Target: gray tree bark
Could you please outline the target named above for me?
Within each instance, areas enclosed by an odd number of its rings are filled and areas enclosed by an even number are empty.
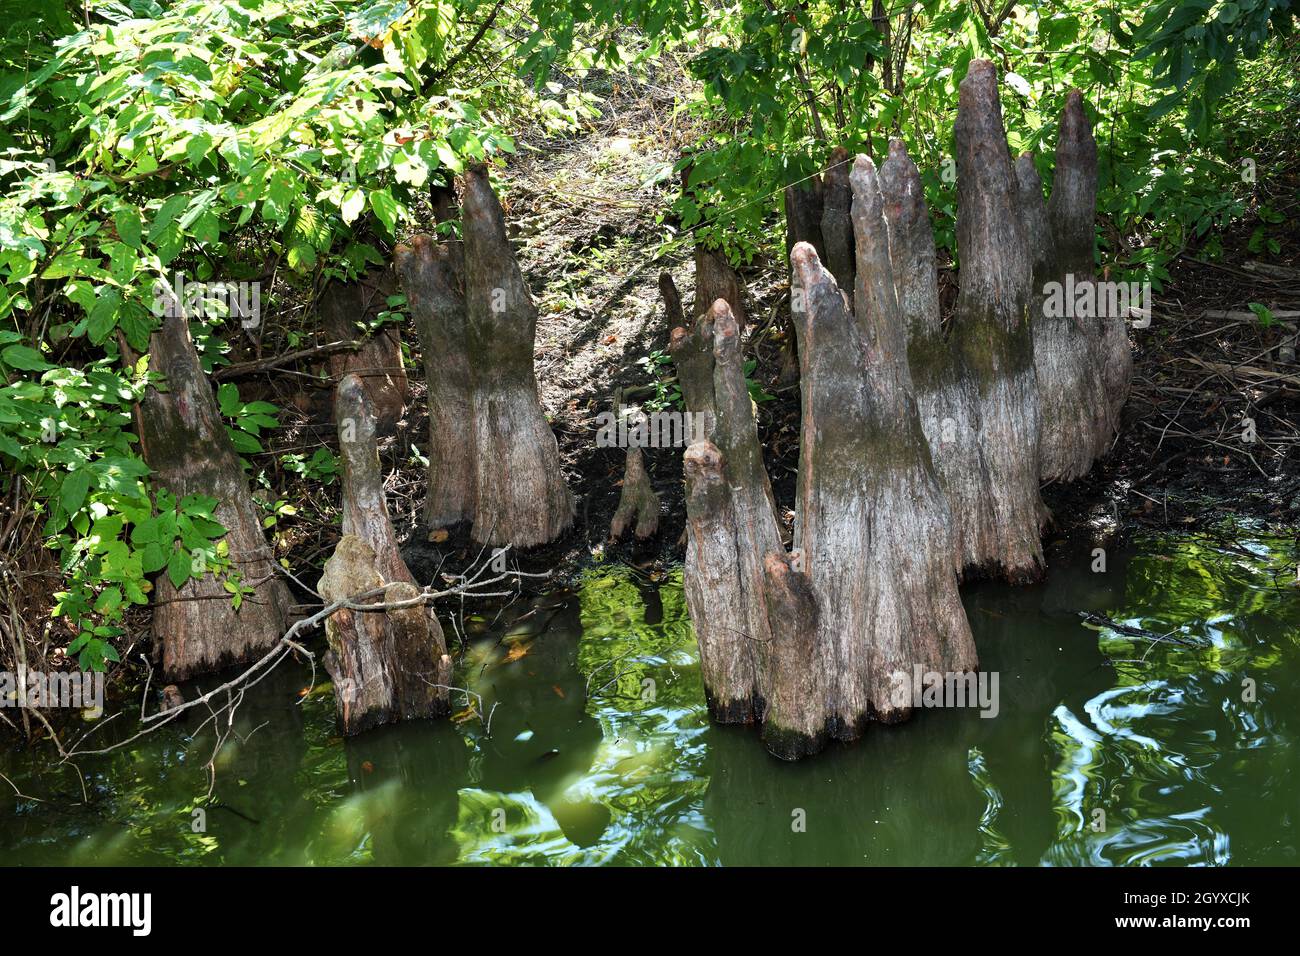
[[[335,414],[342,468],[342,534],[357,536],[370,547],[375,556],[376,568],[386,582],[416,582],[401,556],[387,509],[376,439],[377,425],[369,394],[362,379],[353,373],[342,378],[336,389]]]
[[[899,307],[906,328],[909,365],[920,421],[928,442],[935,473],[950,505],[954,542],[954,569],[959,573],[981,568],[998,557],[1000,544],[996,533],[991,480],[980,435],[979,398],[974,381],[963,374],[955,352],[941,322],[935,245],[919,172],[899,139],[890,142],[889,158],[880,169],[879,177],[888,228],[891,264]]]
[[[324,663],[335,684],[338,723],[345,736],[396,720],[443,716],[449,712],[449,689],[452,667],[440,625],[424,601],[399,551],[387,509],[376,439],[376,419],[363,379],[350,373],[337,386],[335,412],[342,463],[342,538],[326,565],[318,589],[324,600],[331,602],[382,589],[369,603],[415,602],[410,606],[375,612],[343,608],[326,619],[327,652]]]
[[[153,594],[152,634],[162,645],[162,667],[165,680],[178,681],[257,658],[278,641],[287,628],[292,601],[263,533],[260,515],[238,457],[226,432],[212,388],[203,371],[178,302],[150,340],[151,367],[165,376],[167,392],[150,387],[137,409],[141,452],[159,484],[179,498],[196,493],[216,499],[215,518],[225,527],[229,558],[241,584],[254,589],[236,610],[224,586],[227,574],[205,573],[175,589],[165,571],[156,578]]]
[[[351,372],[361,376],[380,430],[391,434],[404,413],[408,386],[402,353],[399,327],[389,322],[370,335],[357,325],[366,326],[381,312],[387,309],[387,298],[397,291],[396,277],[390,268],[372,268],[353,282],[329,281],[322,293],[319,306],[324,331],[329,341],[359,340],[361,344],[357,351],[332,353],[329,358],[330,372],[336,382]]]
[[[1036,580],[1044,570],[1040,534],[1047,514],[1039,493],[1039,406],[1030,315],[1032,268],[1025,228],[1019,214],[1017,185],[1006,141],[993,64],[975,59],[961,84],[955,134],[957,150],[958,202],[957,240],[961,264],[959,293],[953,327],[953,341],[962,374],[975,384],[978,401],[979,431],[992,494],[995,551],[987,556],[985,564],[1012,582]]]
[[[422,349],[429,415],[429,483],[424,506],[424,522],[429,529],[438,529],[474,519],[475,485],[473,386],[467,344],[465,301],[463,287],[463,247],[459,241],[434,242],[429,236],[417,235],[408,244],[395,247],[395,265],[408,298],[408,307],[417,329]]]
[[[1054,185],[1048,205],[1048,219],[1055,238],[1058,274],[1073,273],[1078,280],[1095,280],[1094,250],[1097,177],[1097,149],[1080,91],[1074,89],[1068,96],[1059,127]],[[1107,444],[1118,424],[1120,411],[1126,400],[1132,376],[1132,359],[1127,330],[1127,316],[1105,316],[1092,332],[1096,345],[1101,380],[1109,400],[1109,433],[1103,441]]]
[[[553,541],[572,525],[575,504],[561,474],[557,442],[541,409],[533,365],[537,313],[506,235],[504,217],[484,166],[467,169],[461,191],[463,258],[450,243],[438,247],[426,239],[399,249],[396,256],[413,314],[429,347],[425,359],[432,403],[446,399],[431,423],[431,492],[426,514],[432,522],[447,522],[468,514],[474,539],[488,545],[532,546]],[[452,461],[468,462],[459,468]]]
[[[380,725],[401,720],[445,716],[449,711],[449,690],[452,667],[439,625],[421,601],[409,607],[370,611],[341,608],[325,620],[329,650],[323,661],[335,685],[338,726],[344,735],[356,734]],[[421,595],[419,589],[407,582],[387,582],[378,570],[374,551],[357,535],[344,535],[326,564],[317,591],[330,603],[381,588],[381,593],[360,603],[378,604],[414,601]]]

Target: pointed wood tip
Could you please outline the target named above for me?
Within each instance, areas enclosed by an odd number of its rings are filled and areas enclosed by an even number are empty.
[[[1064,145],[1078,143],[1088,144],[1093,138],[1092,127],[1086,112],[1084,99],[1080,90],[1072,89],[1067,96],[1066,103],[1061,115],[1059,130],[1059,144]]]
[[[890,140],[889,157],[879,170],[879,188],[886,203],[893,207],[895,214],[905,208],[915,210],[923,207],[924,195],[919,170],[910,157],[902,140],[896,138]]]
[[[878,171],[873,161],[867,156],[859,155],[855,161],[852,173],[850,178],[854,197],[854,216],[855,222],[863,214],[870,220],[880,215],[882,207],[881,187]]]
[[[847,184],[851,162],[851,158],[847,149],[842,146],[837,146],[832,149],[829,157],[828,166],[824,178],[827,185]]]
[[[993,63],[985,58],[970,61],[966,75],[959,85],[959,101],[964,101],[968,96],[973,100],[986,101],[997,98],[996,69]]]
[[[791,263],[801,280],[808,279],[815,281],[824,271],[815,247],[810,243],[801,241],[795,244],[791,252]],[[807,287],[809,281],[804,281],[800,283]]]
[[[1034,154],[1030,152],[1025,152],[1017,159],[1014,167],[1018,185],[1023,191],[1031,187],[1037,187],[1041,193],[1041,178],[1037,171]]]

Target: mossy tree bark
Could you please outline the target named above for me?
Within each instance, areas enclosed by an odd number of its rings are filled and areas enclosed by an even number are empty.
[[[949,520],[910,391],[905,334],[895,298],[881,203],[873,167],[861,160],[853,182],[858,281],[853,309],[808,243],[796,246],[793,259],[797,294],[803,298],[801,338],[803,410],[795,550],[788,555],[781,542],[730,316],[723,302],[714,307],[716,442],[696,442],[685,453],[689,542],[685,579],[687,602],[696,629],[710,710],[716,721],[761,723],[767,749],[788,760],[816,752],[831,738],[852,739],[869,719],[903,720],[911,706],[894,700],[898,672],[909,675],[917,663],[930,670],[966,671],[977,665],[952,566]]]
[[[991,534],[998,542],[983,563],[1013,582],[1034,580],[1042,575],[1041,528],[1047,514],[1039,493],[1039,407],[1030,316],[1032,269],[1025,228],[1019,214],[1017,186],[1003,125],[994,68],[987,60],[973,60],[960,86],[955,135],[957,150],[958,192],[957,241],[961,259],[960,284],[952,337],[961,373],[973,383],[977,393],[979,430],[993,507]]]
[[[377,569],[385,581],[415,583],[414,578],[402,558],[387,509],[383,478],[376,439],[377,423],[371,399],[363,380],[357,374],[348,374],[336,386],[335,415],[342,468],[342,534],[358,536],[374,552]]]
[[[176,308],[150,339],[151,367],[165,376],[167,392],[149,388],[140,404],[138,417],[142,454],[159,484],[179,498],[193,494],[216,498],[215,518],[225,526],[229,558],[242,586],[254,589],[236,610],[223,584],[228,575],[205,573],[175,589],[165,572],[157,577],[153,594],[152,634],[161,642],[164,679],[178,681],[256,658],[277,642],[287,628],[292,601],[263,534],[261,518],[237,455],[227,435],[211,385],[204,374],[190,335],[187,321]]]
[[[1073,274],[1077,280],[1095,281],[1094,251],[1096,231],[1095,216],[1097,181],[1097,149],[1081,93],[1075,89],[1069,94],[1059,127],[1054,185],[1048,207],[1048,220],[1054,235],[1058,275]],[[1101,382],[1109,401],[1108,433],[1099,442],[1103,451],[1119,423],[1119,413],[1127,397],[1132,376],[1132,357],[1128,339],[1126,315],[1110,315],[1093,321],[1091,339],[1095,344]]]
[[[449,712],[450,661],[440,626],[425,602],[400,554],[387,510],[376,440],[376,419],[362,378],[349,374],[338,384],[335,408],[343,470],[342,483],[343,536],[325,567],[318,590],[326,601],[338,601],[376,591],[365,603],[410,602],[408,606],[372,611],[342,608],[325,620],[329,649],[324,662],[335,684],[338,723],[343,733],[349,735],[395,720],[442,716]]]
[[[387,299],[397,291],[396,277],[390,268],[372,268],[353,282],[330,281],[322,292],[319,307],[325,334],[332,341],[359,340],[361,346],[353,352],[334,352],[329,359],[330,371],[336,382],[351,373],[361,376],[379,427],[385,433],[393,431],[405,411],[408,384],[402,353],[399,326],[389,322],[369,334],[365,330],[387,306]]]
[[[1012,168],[991,64],[975,60],[962,84],[957,124],[961,286],[950,334],[942,328],[934,246],[918,171],[897,140],[879,176],[869,158],[858,157],[850,174],[853,295],[845,295],[811,243],[799,242],[792,251],[792,313],[797,323],[802,405],[794,549],[787,555],[780,543],[749,402],[740,400],[744,387],[731,319],[723,302],[694,331],[679,330],[673,341],[692,393],[709,391],[693,366],[706,335],[715,343],[711,397],[717,418],[712,441],[693,444],[685,454],[689,546],[685,577],[687,603],[696,628],[711,713],[722,722],[760,722],[768,749],[788,759],[816,751],[829,738],[852,739],[869,720],[896,722],[911,714],[916,671],[953,676],[975,672],[978,658],[957,587],[958,573],[980,567],[1019,582],[1042,574],[1041,527],[1046,513],[1039,494],[1039,395],[1030,310],[1034,279],[1057,267],[1061,228],[1052,225],[1031,163]],[[840,212],[834,179],[823,187],[823,239]],[[1087,414],[1106,419],[1106,394],[1093,384]],[[1069,220],[1079,248],[1092,229],[1091,213]],[[1079,142],[1075,102],[1063,122],[1063,142]],[[1063,197],[1087,191],[1069,178],[1078,170],[1066,169]]]
[[[561,474],[557,443],[539,403],[533,360],[537,314],[506,234],[504,217],[484,167],[476,166],[464,173],[461,196],[463,254],[423,239],[398,250],[397,260],[413,315],[427,344],[425,359],[433,403],[445,398],[436,423],[431,419],[431,472],[453,476],[446,487],[434,476],[426,515],[440,523],[468,514],[474,539],[485,544],[527,547],[552,541],[572,525],[575,504]],[[467,460],[472,480],[450,463]]]
[[[991,481],[980,438],[978,396],[974,382],[963,374],[941,322],[935,245],[919,171],[908,156],[901,139],[890,142],[889,157],[880,169],[879,179],[888,227],[891,264],[899,307],[906,329],[909,367],[921,425],[926,436],[936,475],[948,501],[952,517],[954,569],[960,573],[982,566],[998,555]]]

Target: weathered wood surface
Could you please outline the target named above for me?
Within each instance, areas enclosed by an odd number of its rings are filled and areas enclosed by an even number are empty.
[[[645,466],[644,455],[639,447],[630,447],[627,451],[624,477],[618,506],[611,521],[610,540],[615,541],[622,539],[630,529],[638,541],[648,540],[657,533],[661,500],[654,490]]]
[[[337,386],[335,408],[342,468],[342,538],[326,564],[318,589],[323,599],[332,602],[375,592],[360,603],[381,604],[408,602],[408,606],[372,611],[342,608],[325,620],[328,651],[324,663],[335,684],[338,726],[348,736],[381,724],[406,719],[442,716],[449,712],[449,686],[452,667],[440,626],[424,599],[400,553],[387,508],[377,443],[375,416],[362,378],[350,373]]]
[[[424,504],[424,523],[432,530],[474,519],[475,477],[472,379],[467,348],[466,317],[463,284],[463,247],[459,241],[436,242],[426,235],[416,235],[409,244],[395,248],[395,264],[407,296],[409,310],[417,329],[422,350],[429,416],[429,483]]]
[[[983,564],[1013,582],[1036,580],[1044,572],[1040,533],[1047,514],[1039,493],[1039,403],[1030,317],[1032,265],[1025,228],[1019,214],[1017,185],[1007,145],[993,64],[975,59],[961,83],[955,131],[958,181],[957,245],[961,263],[959,292],[953,326],[953,341],[962,373],[975,385],[980,435],[993,506],[992,536],[996,541]]]
[[[371,268],[352,282],[331,280],[321,292],[319,310],[327,341],[361,341],[356,351],[337,351],[330,354],[328,366],[336,383],[351,372],[362,377],[380,432],[391,433],[404,414],[408,391],[408,381],[401,349],[400,326],[388,322],[373,332],[366,331],[378,314],[388,309],[387,299],[398,291],[396,277],[391,268]]]
[[[215,517],[225,528],[229,560],[241,586],[254,589],[236,610],[224,585],[229,574],[204,573],[175,589],[165,571],[157,576],[151,597],[153,634],[162,646],[162,669],[165,680],[177,681],[255,659],[276,643],[287,629],[292,600],[264,536],[261,519],[238,456],[230,442],[210,381],[204,374],[179,304],[175,302],[150,341],[151,368],[165,376],[167,391],[148,388],[138,408],[140,449],[158,484],[180,498],[194,493],[216,499]]]
[[[503,212],[483,166],[468,168],[461,183],[462,245],[419,237],[396,250],[396,261],[425,350],[426,375],[430,386],[430,491],[425,518],[432,528],[469,519],[474,539],[484,544],[526,547],[553,541],[573,524],[574,502],[561,473],[557,443],[540,405],[533,363],[537,313],[506,234]]]
[[[387,582],[377,568],[374,550],[358,535],[344,535],[326,565],[317,589],[325,601],[334,602],[377,590],[377,594],[358,603],[378,605],[409,601],[411,606],[371,611],[343,607],[326,619],[326,635],[329,649],[323,660],[335,686],[337,720],[342,734],[353,735],[383,724],[402,720],[445,716],[449,711],[449,686],[452,668],[441,630],[421,598],[419,589],[407,582]]]
[[[342,468],[342,534],[359,537],[374,551],[377,570],[386,582],[415,582],[401,555],[386,505],[383,476],[378,453],[376,417],[364,382],[357,374],[348,374],[336,387],[335,414]]]
[[[1074,89],[1069,95],[1059,126],[1054,184],[1048,207],[1049,223],[1054,234],[1058,274],[1072,273],[1078,279],[1095,279],[1094,252],[1096,230],[1097,148],[1080,91]],[[1098,437],[1098,456],[1104,451],[1118,426],[1120,412],[1127,398],[1132,376],[1132,356],[1127,333],[1128,316],[1112,315],[1093,322],[1090,336],[1096,345],[1102,383],[1109,400],[1108,434]]]
[[[991,478],[980,437],[979,396],[974,380],[964,374],[941,320],[935,246],[919,171],[907,154],[901,139],[890,143],[889,157],[880,169],[879,178],[888,229],[891,263],[899,309],[906,329],[909,367],[920,421],[928,443],[936,476],[948,502],[952,520],[954,570],[960,573],[983,567],[998,554]]]
[[[1043,285],[1070,268],[1091,273],[1096,154],[1078,96],[1071,96],[1062,123],[1056,205],[1046,204],[1031,156],[1013,166],[1007,147],[992,64],[975,60],[961,86],[957,124],[959,293],[950,327],[942,324],[934,242],[918,171],[897,139],[882,170],[858,156],[848,177],[853,263],[828,270],[811,241],[793,245],[791,303],[800,356],[801,432],[793,551],[783,548],[740,364],[739,330],[724,301],[716,303],[706,321],[675,331],[672,346],[687,403],[709,401],[717,417],[711,441],[694,443],[685,454],[689,543],[684,581],[711,712],[717,721],[760,723],[768,750],[789,759],[815,752],[830,739],[853,739],[869,721],[893,722],[910,716],[913,674],[972,675],[979,663],[957,586],[960,574],[979,571],[1023,582],[1043,571],[1039,476],[1076,477],[1103,453],[1114,428],[1112,382],[1126,382],[1117,344],[1107,353],[1105,327],[1075,323],[1045,327],[1039,317]],[[844,204],[838,175],[828,175],[818,190],[821,238],[835,237]],[[792,232],[807,228],[809,196],[786,191]],[[1068,421],[1058,392],[1069,392],[1075,405]],[[842,290],[835,275],[852,276],[852,290]],[[825,247],[828,259],[838,255],[838,239]],[[712,381],[704,374],[712,341]],[[1036,350],[1036,328],[1048,329]]]

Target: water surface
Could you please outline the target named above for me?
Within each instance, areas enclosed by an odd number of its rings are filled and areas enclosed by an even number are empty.
[[[0,851],[6,864],[752,864],[1163,865],[1287,864],[1296,863],[1300,798],[1300,604],[1294,543],[1239,527],[1214,537],[1149,536],[1108,555],[1105,573],[1094,572],[1090,545],[1054,546],[1049,579],[1036,587],[971,586],[963,592],[983,667],[999,674],[999,714],[983,720],[975,710],[932,710],[796,765],[769,758],[752,730],[710,726],[678,570],[659,582],[625,565],[597,567],[573,589],[520,601],[459,621],[466,641],[456,680],[482,699],[456,695],[456,719],[384,728],[347,741],[337,737],[328,686],[301,697],[311,674],[285,666],[249,693],[218,762],[213,798],[206,800],[210,731],[191,737],[199,717],[105,757],[78,760],[89,803],[72,769],[49,770],[45,754],[4,752],[0,769],[26,797],[0,780]],[[1082,610],[1162,636],[1154,641],[1079,618]]]

